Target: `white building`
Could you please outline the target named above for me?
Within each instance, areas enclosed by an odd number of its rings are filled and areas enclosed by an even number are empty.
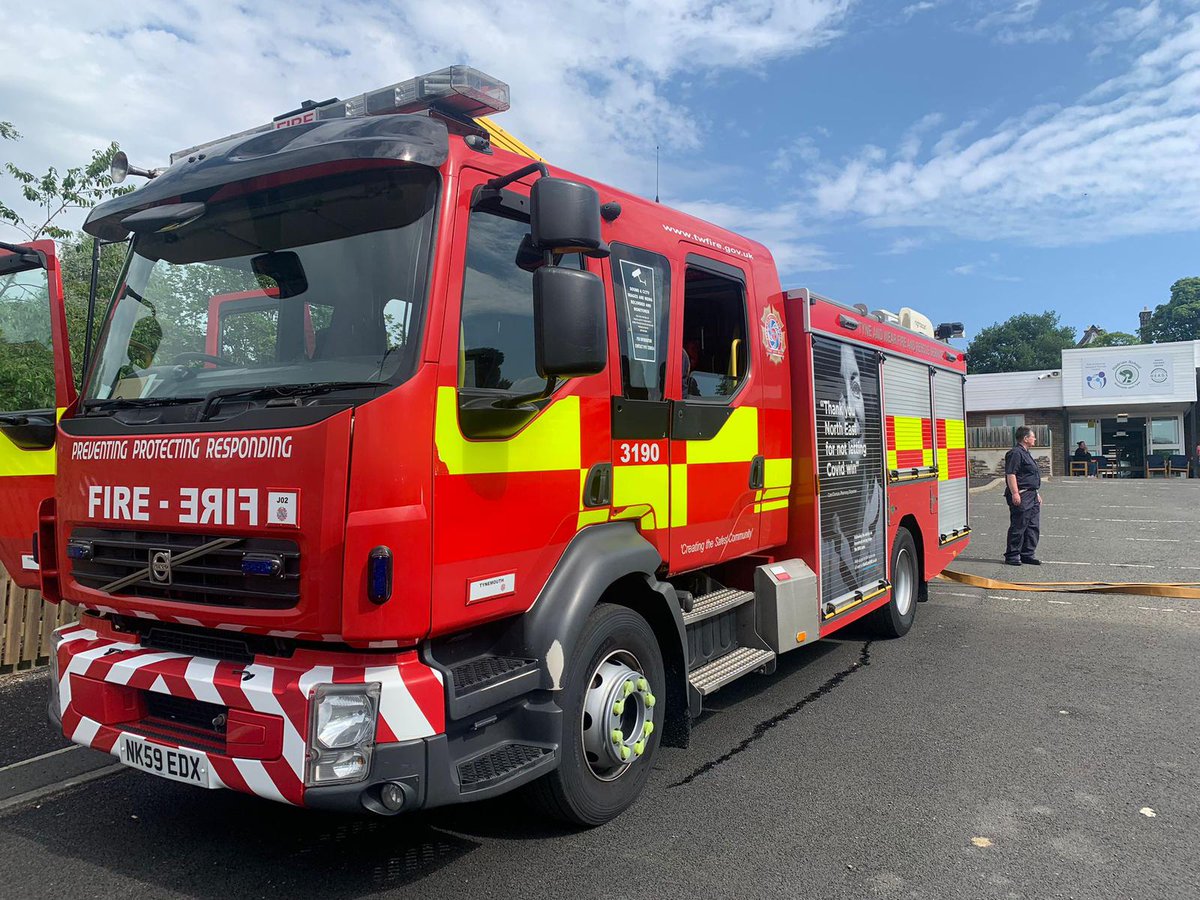
[[[1060,369],[967,376],[965,398],[968,428],[1048,425],[1052,434],[1052,472],[1065,475],[1068,458],[1079,441],[1085,441],[1091,453],[1105,456],[1121,475],[1140,477],[1145,474],[1148,460],[1156,462],[1158,457],[1185,455],[1194,459],[1200,432],[1197,421],[1198,376],[1200,372],[1200,340],[1106,348],[1082,347],[1062,351]]]

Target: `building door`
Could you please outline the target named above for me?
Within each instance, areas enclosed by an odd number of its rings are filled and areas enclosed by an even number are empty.
[[[1101,442],[1104,455],[1115,469],[1118,477],[1144,477],[1146,461],[1146,419],[1142,417],[1128,417],[1126,421],[1115,419],[1102,419],[1101,424]]]

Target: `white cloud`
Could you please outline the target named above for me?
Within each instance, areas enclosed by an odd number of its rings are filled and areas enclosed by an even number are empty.
[[[928,11],[937,7],[939,3],[932,0],[920,0],[920,2],[911,4],[903,8],[901,14],[905,20],[909,19],[918,14]]]
[[[773,208],[758,208],[704,200],[672,200],[672,206],[707,222],[719,223],[721,227],[745,236],[766,246],[774,259],[777,268],[783,272],[810,272],[841,268],[839,264],[826,248],[812,240],[813,233],[807,222],[807,208],[798,203],[783,203]]]
[[[127,0],[115,6],[71,0],[49,0],[43,14],[22,21],[21,62],[6,70],[4,113],[26,136],[21,143],[0,145],[0,156],[39,172],[52,163],[61,169],[87,159],[91,150],[116,139],[142,166],[165,162],[169,152],[264,122],[308,98],[345,97],[453,63],[466,62],[509,82],[514,106],[498,122],[558,164],[645,194],[653,187],[653,155],[656,142],[685,149],[699,146],[700,128],[692,111],[662,96],[668,81],[697,80],[728,70],[757,70],[770,61],[796,56],[835,39],[852,0],[718,0],[699,5],[686,0],[612,0],[604,6],[600,28],[594,2],[565,0],[549,10],[534,0],[511,0],[501,6],[482,0],[460,0],[452,5],[428,3],[381,4],[370,0],[346,0],[333,6],[319,0],[262,0],[252,5],[224,2]]]
[[[975,23],[975,29],[982,31],[1001,26],[1009,26],[1026,24],[1033,20],[1039,11],[1041,0],[1015,0],[1004,5],[998,9],[993,8]],[[988,4],[991,8],[996,4]]]
[[[962,128],[946,132],[926,157],[914,158],[904,140],[890,155],[869,145],[838,167],[815,174],[811,186],[812,199],[826,215],[857,217],[876,227],[923,226],[978,239],[1009,238],[1045,246],[1106,241],[1121,236],[1195,229],[1200,217],[1200,167],[1196,163],[1200,134],[1200,14],[1193,14],[1130,64],[1129,70],[1066,107],[1038,107],[961,147]]]
[[[904,255],[913,251],[925,245],[925,240],[920,238],[902,237],[894,240],[887,250],[882,251],[880,255]]]

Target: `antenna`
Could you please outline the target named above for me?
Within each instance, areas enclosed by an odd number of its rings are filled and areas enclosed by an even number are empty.
[[[656,190],[655,203],[659,203],[659,147],[656,143]]]

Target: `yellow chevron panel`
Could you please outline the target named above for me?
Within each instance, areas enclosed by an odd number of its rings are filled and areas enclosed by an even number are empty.
[[[687,442],[687,464],[722,463],[744,461],[748,463],[758,451],[758,411],[756,407],[744,406],[735,409],[718,433],[713,439],[705,441],[695,440]]]
[[[463,436],[458,425],[456,392],[454,388],[444,386],[438,388],[435,439],[439,458],[453,475],[517,472],[558,471],[581,468],[581,426],[579,397],[568,396],[552,403],[522,431],[509,439],[490,441],[470,441]]]
[[[4,435],[0,433],[0,477],[13,476],[31,476],[54,475],[56,471],[56,456],[54,447],[44,450],[24,450],[18,447]],[[57,418],[61,418],[65,408],[58,408]]]

